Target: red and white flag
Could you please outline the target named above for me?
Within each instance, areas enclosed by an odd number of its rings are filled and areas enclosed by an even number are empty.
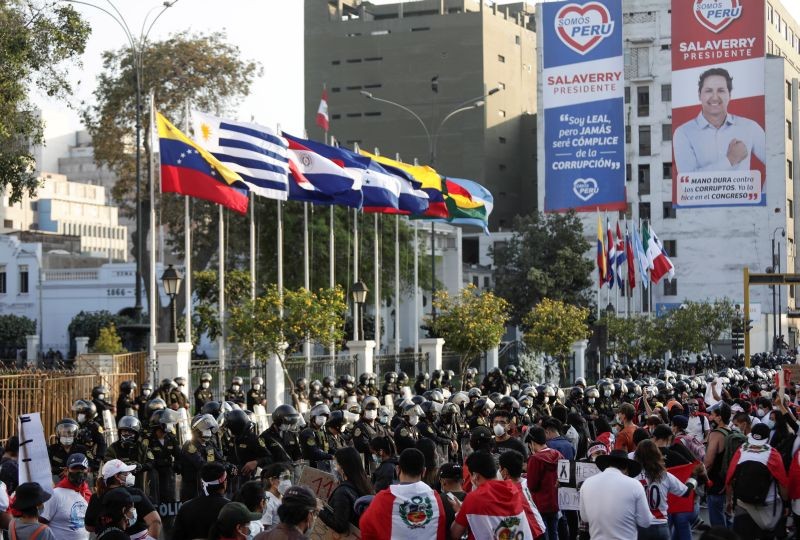
[[[328,112],[327,89],[323,87],[322,96],[317,113],[316,120],[316,124],[322,128],[325,132],[329,131],[329,117]]]

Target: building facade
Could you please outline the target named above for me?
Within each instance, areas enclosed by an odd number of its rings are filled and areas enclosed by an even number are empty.
[[[310,137],[322,140],[322,130],[313,124],[323,87],[327,86],[331,134],[342,146],[365,148],[409,162],[431,163],[441,174],[477,180],[494,194],[495,207],[490,222],[493,230],[512,227],[513,216],[535,210],[536,48],[532,6],[525,3],[490,6],[476,0],[433,0],[377,5],[361,0],[305,0],[305,116]],[[365,97],[362,92],[400,104],[414,112],[418,118],[401,108]],[[494,93],[482,100],[486,104],[449,115],[496,89]]]
[[[631,221],[649,220],[675,265],[675,279],[664,280],[647,293],[633,295],[631,309],[660,312],[677,307],[685,300],[700,301],[727,298],[737,303],[743,302],[743,268],[748,267],[751,272],[764,272],[773,265],[773,245],[782,272],[796,271],[795,242],[798,232],[794,219],[797,203],[794,193],[798,183],[797,157],[793,150],[793,139],[797,139],[797,126],[791,111],[797,108],[797,98],[792,89],[792,81],[800,76],[800,28],[778,1],[767,2],[766,119],[767,155],[766,205],[755,207],[675,209],[672,204],[671,12],[669,0],[638,0],[623,3],[623,31],[625,62],[626,171],[627,211],[608,215],[613,225],[619,218]],[[797,332],[785,315],[788,307],[795,308],[795,287],[777,291],[774,310],[771,289],[762,286],[750,288],[756,323],[752,334],[753,351],[771,349],[773,319],[784,313],[780,331],[792,345],[797,343]],[[593,242],[596,235],[596,216],[594,212],[580,214],[587,238]],[[605,287],[600,296],[600,306],[606,306],[609,301],[623,312],[627,302],[617,303],[615,291],[608,296]],[[540,208],[544,200],[544,181],[538,187]],[[541,156],[544,151],[544,139],[539,137],[537,148]],[[544,178],[544,159],[539,161],[539,177]]]
[[[34,197],[25,194],[20,202],[10,204],[7,194],[0,199],[0,233],[34,230],[49,232],[80,237],[81,254],[101,256],[111,261],[128,261],[128,239],[127,228],[119,224],[118,207],[107,204],[105,187],[69,181],[65,175],[45,173],[40,176],[40,187]]]

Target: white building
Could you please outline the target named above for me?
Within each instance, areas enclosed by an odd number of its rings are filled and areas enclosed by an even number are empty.
[[[68,181],[66,176],[57,174],[45,173],[40,176],[41,186],[33,198],[25,194],[20,202],[10,204],[7,194],[0,199],[0,234],[18,230],[38,230],[81,237],[81,253],[104,257],[111,261],[126,261],[128,257],[128,241],[127,228],[119,224],[118,207],[107,205],[105,187]]]
[[[92,140],[86,129],[72,133],[73,139],[67,149],[66,153],[57,158],[58,173],[66,176],[71,182],[75,182],[101,186],[105,189],[106,204],[113,205],[112,190],[117,180],[117,175],[105,167],[99,167],[95,162]]]
[[[766,207],[672,209],[671,82],[671,27],[670,0],[637,0],[623,2],[623,28],[625,71],[627,193],[628,209],[620,218],[649,220],[676,267],[675,279],[663,281],[653,289],[652,308],[656,311],[673,308],[686,300],[698,301],[727,298],[735,302],[743,301],[743,268],[748,266],[751,272],[763,272],[772,265],[772,236],[780,252],[780,271],[796,271],[795,242],[798,233],[793,216],[796,210],[795,183],[799,181],[796,164],[800,158],[792,153],[792,133],[796,138],[797,126],[793,125],[791,83],[800,76],[800,27],[777,0],[770,0],[767,7],[766,116],[767,155]],[[753,352],[769,349],[772,343],[773,298],[768,287],[751,287],[751,301],[762,315],[751,332]],[[795,291],[793,287],[781,291],[783,298],[775,312],[784,314],[781,331],[792,345],[798,342],[797,332],[785,318],[787,306],[795,308]],[[593,246],[596,235],[596,214],[580,214],[586,234]],[[544,156],[542,89],[538,90],[539,134],[536,147],[540,156]],[[544,159],[539,159],[538,208],[544,208]],[[646,297],[633,302],[638,310],[647,301]],[[609,214],[613,226],[618,216]],[[607,302],[603,289],[601,306]]]

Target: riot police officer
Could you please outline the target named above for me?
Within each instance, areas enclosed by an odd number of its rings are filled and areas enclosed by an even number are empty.
[[[419,438],[419,433],[417,427],[420,418],[424,413],[420,407],[412,402],[409,402],[404,405],[401,421],[394,433],[394,440],[399,453],[408,448],[414,448]]]
[[[368,443],[376,436],[385,436],[389,434],[387,428],[380,424],[377,420],[380,403],[376,396],[368,396],[361,403],[362,409],[360,418],[355,424],[352,433],[352,439],[354,447],[363,455],[365,469],[369,471],[369,465],[372,461],[372,454]]]
[[[490,426],[489,417],[495,406],[494,402],[488,397],[481,397],[472,405],[472,416],[468,418],[468,424],[470,431],[479,426]]]
[[[230,482],[229,484],[234,493],[238,490],[239,485],[251,479],[259,466],[264,467],[272,462],[271,454],[267,449],[264,440],[259,437],[255,429],[255,424],[251,421],[246,412],[240,409],[235,409],[225,413],[223,427],[228,433],[228,443],[226,454],[227,460],[238,469],[238,482]]]
[[[347,396],[356,396],[356,391],[355,378],[349,374],[345,374],[340,376],[337,387],[342,389],[346,392]]]
[[[468,391],[473,388],[477,387],[477,381],[476,383],[478,373],[476,368],[472,367],[467,368],[464,374],[462,382],[462,390]]]
[[[288,464],[300,459],[301,452],[297,435],[297,430],[300,416],[294,407],[285,404],[277,407],[272,413],[272,422],[269,428],[259,435],[265,446],[271,454],[273,462],[284,462]]]
[[[106,387],[101,385],[93,387],[91,394],[92,394],[92,403],[94,403],[98,417],[102,418],[104,410],[109,410],[113,415],[116,414],[116,409],[115,405],[108,401],[108,391]]]
[[[188,410],[189,406],[188,398],[184,392],[186,387],[186,381],[184,377],[177,377],[173,380],[174,384],[169,393],[169,400],[167,400],[168,407],[176,411],[183,408]]]
[[[195,412],[196,414],[200,412],[205,404],[214,400],[211,388],[212,377],[210,373],[205,372],[201,374],[200,381],[200,385],[194,390],[195,404]]]
[[[331,410],[344,410],[347,406],[346,400],[347,396],[346,390],[342,388],[334,388],[331,395],[331,402],[330,406]]]
[[[408,375],[404,371],[399,371],[397,377],[397,384],[401,392],[403,387],[410,386],[410,380]]]
[[[71,408],[76,415],[77,421],[80,428],[76,437],[76,442],[81,445],[85,446],[97,460],[104,461],[107,444],[104,435],[103,427],[95,421],[97,414],[97,410],[94,402],[83,400],[76,400]]]
[[[308,402],[310,406],[316,405],[318,403],[323,401],[322,388],[322,383],[318,380],[314,380],[310,383],[309,387]]]
[[[437,369],[432,372],[429,388],[431,390],[442,390],[442,379],[443,373],[441,369]]]
[[[323,399],[327,404],[331,404],[332,397],[333,391],[335,387],[334,380],[331,376],[325,376],[323,379],[321,392]]]
[[[253,411],[255,406],[258,405],[266,406],[266,394],[264,386],[263,378],[259,376],[254,376],[251,381],[251,387],[248,391],[246,397],[246,406],[247,410]]]
[[[155,502],[174,502],[176,498],[176,471],[181,449],[179,442],[174,432],[174,427],[178,420],[177,413],[170,409],[161,409],[154,412],[149,421],[150,430],[147,436],[147,445],[153,457],[152,468],[157,478],[157,489],[153,490],[157,497]]]
[[[105,460],[118,459],[122,461],[127,465],[135,465],[134,473],[136,482],[135,486],[139,489],[144,489],[144,476],[142,472],[151,470],[154,458],[148,447],[149,441],[142,438],[142,424],[136,416],[123,416],[117,425],[119,439],[110,445],[105,454]]]
[[[134,392],[137,386],[134,381],[128,380],[120,383],[119,389],[120,391],[116,406],[116,420],[118,423],[123,416],[130,416],[137,415],[138,405],[134,396]]]
[[[156,397],[147,402],[145,407],[147,414],[148,421],[145,425],[149,429],[149,421],[152,417],[155,412],[159,410],[163,410],[167,409],[166,403],[162,398]]]
[[[311,402],[309,398],[308,385],[306,378],[302,377],[296,379],[292,393],[293,406],[302,414],[306,413]]]
[[[173,389],[177,388],[177,384],[172,380],[168,378],[163,378],[160,385],[156,391],[155,396],[163,399],[166,403],[170,403],[170,395]]]
[[[229,387],[225,392],[224,397],[224,401],[230,401],[239,405],[245,405],[245,397],[243,389],[242,391],[243,379],[241,376],[234,376]]]
[[[337,450],[347,445],[344,434],[343,434],[346,422],[345,417],[345,411],[341,410],[331,411],[331,415],[325,426],[326,436],[328,441],[329,451],[333,454]]]
[[[70,418],[64,418],[56,424],[55,429],[56,441],[47,447],[51,468],[51,473],[56,483],[66,474],[68,457],[72,454],[77,453],[81,453],[87,456],[90,461],[90,465],[93,471],[99,470],[99,464],[93,457],[86,446],[77,442],[77,436],[80,428],[77,422]]]
[[[384,396],[388,395],[395,396],[400,393],[399,388],[397,384],[397,373],[392,371],[384,374],[384,383],[381,389],[381,394]]]
[[[146,408],[147,402],[152,399],[153,389],[152,384],[148,381],[143,383],[139,395],[134,399],[137,406],[137,412],[140,420],[144,425],[149,419],[148,412]]]
[[[467,433],[467,428],[461,417],[459,406],[452,402],[448,402],[443,405],[441,414],[438,422],[436,428],[439,434],[450,441],[456,442],[448,448],[448,460],[458,463],[462,461],[458,451],[461,438]]]
[[[192,439],[182,446],[179,456],[179,467],[182,477],[180,492],[180,500],[184,502],[197,496],[199,491],[199,473],[204,463],[212,462],[225,462],[221,451],[214,442],[214,436],[218,430],[218,423],[210,414],[201,414],[194,418],[191,425]]]
[[[430,379],[430,375],[426,372],[417,374],[416,379],[414,386],[414,393],[417,395],[421,395],[425,393],[428,389],[428,383]]]
[[[310,419],[309,426],[302,430],[300,434],[300,440],[303,459],[309,460],[312,467],[321,469],[330,472],[327,467],[323,467],[323,463],[333,459],[326,434],[325,426],[332,413],[327,405],[321,403],[313,406],[309,414]]]

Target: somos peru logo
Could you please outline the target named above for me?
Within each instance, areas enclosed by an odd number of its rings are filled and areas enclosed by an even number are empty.
[[[718,33],[724,29],[732,22],[741,16],[743,8],[742,9],[741,0],[694,0],[693,11],[698,22],[712,32]]]
[[[555,18],[555,28],[559,37],[565,45],[574,51],[582,55],[586,54],[598,45],[604,39],[612,34],[614,27],[614,23],[606,6],[598,2],[590,2],[583,5],[573,4],[567,4],[558,11]],[[738,3],[739,0],[730,0]]]

